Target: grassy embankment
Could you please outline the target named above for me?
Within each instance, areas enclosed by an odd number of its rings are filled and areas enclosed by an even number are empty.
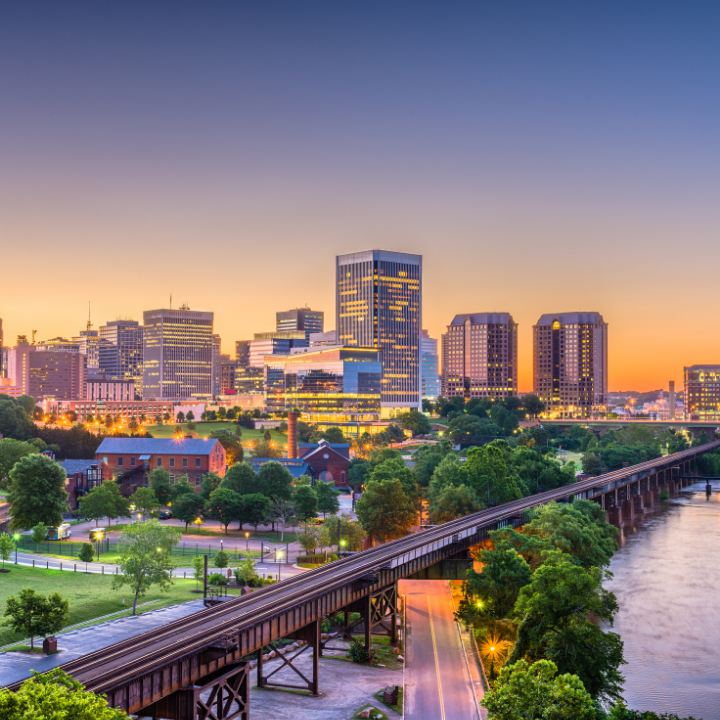
[[[8,596],[18,593],[21,589],[31,587],[40,593],[58,592],[70,603],[70,616],[67,624],[72,625],[94,619],[115,612],[125,610],[132,607],[133,596],[128,586],[115,590],[111,587],[113,577],[53,570],[36,569],[11,565],[11,572],[2,574],[0,584],[0,613],[4,611],[5,604]],[[177,579],[167,592],[162,592],[155,586],[137,603],[159,600],[141,610],[148,611],[197,599],[202,596],[192,592],[196,587],[196,581]],[[24,639],[24,635],[13,633],[9,628],[0,626],[0,646]]]
[[[213,431],[222,430],[227,430],[233,433],[238,426],[236,423],[220,421],[214,422],[194,422],[195,426],[195,432],[202,438],[208,437]],[[174,435],[175,424],[166,424],[162,425],[150,425],[144,428],[155,438],[172,438]],[[250,443],[254,443],[263,439],[265,430],[255,429],[250,429],[242,427],[241,430],[242,433],[241,440],[243,447],[247,448]],[[272,441],[276,443],[281,447],[285,447],[287,440],[287,435],[279,432],[273,429],[271,432]],[[186,428],[188,423],[185,423],[180,426]]]

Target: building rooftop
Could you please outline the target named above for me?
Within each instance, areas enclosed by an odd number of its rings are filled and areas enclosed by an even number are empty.
[[[58,464],[63,467],[67,475],[73,475],[80,472],[83,472],[93,466],[97,466],[100,462],[95,459],[90,459],[88,460],[69,460],[59,461]]]
[[[601,314],[597,312],[572,312],[568,313],[543,314],[535,325],[542,326],[552,325],[556,319],[562,324],[604,324],[604,320]]]
[[[294,478],[298,478],[308,474],[309,467],[307,463],[300,459],[294,459],[282,458],[278,459],[270,458],[255,458],[252,460],[254,469],[257,471],[260,465],[269,462],[278,462],[286,468]]]
[[[183,439],[179,440],[173,439],[147,438],[105,438],[96,452],[100,454],[104,453],[115,454],[121,454],[130,453],[155,455],[164,454],[210,455],[218,441],[214,439]]]
[[[451,324],[453,326],[459,326],[464,325],[465,321],[469,318],[472,324],[496,324],[513,323],[513,317],[508,313],[504,312],[482,313],[460,314],[455,316]]]

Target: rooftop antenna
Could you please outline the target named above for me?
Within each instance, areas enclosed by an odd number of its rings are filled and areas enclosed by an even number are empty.
[[[35,339],[37,331],[38,330],[32,330],[32,344],[35,345]]]
[[[170,309],[172,309],[172,292],[170,295]]]
[[[90,305],[90,301],[88,304],[88,316],[87,327],[87,331],[90,331],[92,327],[91,318]]]

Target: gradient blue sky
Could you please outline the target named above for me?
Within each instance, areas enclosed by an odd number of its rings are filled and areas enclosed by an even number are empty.
[[[716,314],[720,180],[720,7],[716,3],[618,2],[451,2],[212,2],[26,2],[0,5],[0,310],[7,341],[37,328],[39,338],[75,334],[84,326],[89,299],[96,324],[121,316],[143,317],[141,311],[185,300],[194,308],[214,310],[225,351],[253,332],[273,329],[275,310],[306,304],[326,311],[329,327],[334,327],[334,256],[379,246],[424,255],[424,325],[437,337],[458,312],[510,311],[520,325],[521,388],[532,385],[531,326],[544,311],[599,310],[610,324],[610,389],[653,389],[682,378],[682,365],[720,361],[720,339]]]

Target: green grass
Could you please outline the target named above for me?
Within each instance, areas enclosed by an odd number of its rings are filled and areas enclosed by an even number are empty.
[[[398,713],[402,715],[403,701],[403,690],[402,686],[398,686],[398,699],[397,704],[394,705],[384,702],[383,697],[384,692],[385,691],[381,690],[375,694],[376,699],[385,705]]]
[[[233,433],[238,426],[236,423],[220,421],[215,422],[195,422],[195,430],[201,438],[208,437],[211,432],[218,430],[227,430]],[[146,427],[147,431],[156,438],[172,438],[174,435],[175,424],[167,424],[163,425],[151,425]],[[241,439],[243,446],[247,446],[251,442],[256,442],[262,439],[265,431],[258,429],[249,429],[243,427]],[[283,447],[287,444],[287,435],[276,430],[272,429],[271,432],[272,441]],[[182,426],[185,430],[188,423],[183,423]]]
[[[376,720],[380,718],[383,720],[388,720],[387,715],[383,712],[375,707],[376,706],[369,704],[365,704],[354,713],[353,717],[357,718],[361,712],[369,708],[371,709],[370,717]]]
[[[81,573],[79,567],[77,573],[55,570],[48,570],[11,565],[11,573],[3,574],[0,584],[0,611],[4,611],[5,604],[8,596],[15,594],[21,589],[31,587],[40,593],[58,592],[70,602],[70,614],[67,626],[95,619],[101,616],[131,608],[133,599],[131,591],[128,586],[115,590],[111,589],[112,577]],[[159,601],[147,607],[148,611],[180,603],[198,599],[199,595],[191,592],[197,586],[194,580],[177,579],[167,592],[162,592],[156,587],[151,588],[148,592],[138,603],[154,600]],[[23,633],[13,633],[9,628],[0,626],[0,646],[25,639]]]

